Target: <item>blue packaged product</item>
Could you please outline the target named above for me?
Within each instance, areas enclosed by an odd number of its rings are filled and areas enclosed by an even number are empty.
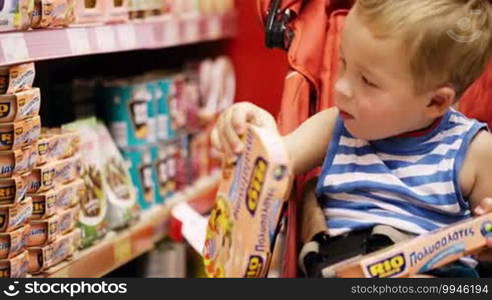
[[[172,90],[172,78],[162,79],[157,82],[159,88],[157,95],[157,138],[162,141],[171,140],[175,138],[175,132],[172,125],[170,110],[169,105],[169,98],[171,94]]]
[[[135,85],[128,81],[121,80],[104,83],[99,94],[104,104],[104,114],[109,126],[112,135],[116,143],[120,148],[137,147],[147,145],[155,140],[155,133],[152,113],[155,113],[151,95],[145,85],[139,84]]]
[[[130,174],[137,190],[137,197],[140,208],[144,210],[149,209],[156,201],[156,184],[157,180],[154,168],[152,162],[151,147],[141,147],[143,148],[122,151],[123,157],[127,160],[130,165]]]

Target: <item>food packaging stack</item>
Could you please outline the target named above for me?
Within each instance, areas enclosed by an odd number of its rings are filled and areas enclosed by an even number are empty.
[[[33,63],[18,65],[0,68],[0,278],[21,278],[27,276],[28,266],[28,254],[26,246],[31,229],[28,221],[32,214],[33,208],[32,198],[27,196],[30,174],[38,162],[37,143],[41,130],[41,124],[39,115],[40,103],[40,90],[33,87],[35,75],[35,68]]]

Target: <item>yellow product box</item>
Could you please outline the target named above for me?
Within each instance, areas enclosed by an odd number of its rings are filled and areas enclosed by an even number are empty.
[[[23,251],[22,253],[10,259],[0,260],[0,278],[24,278],[27,276],[29,263],[28,256],[28,251]]]
[[[18,121],[37,116],[39,115],[41,101],[40,88],[33,88],[31,89],[19,92],[9,95],[0,95],[0,123],[9,123]]]
[[[30,217],[32,213],[32,198],[26,198],[25,200],[15,204],[9,205],[0,205],[0,232],[8,232],[16,229],[26,224]]]
[[[21,253],[26,245],[28,235],[31,231],[29,223],[9,233],[0,233],[0,259],[5,259],[12,258]]]
[[[24,199],[27,192],[28,185],[27,174],[22,176],[15,176],[11,178],[0,179],[0,205],[10,205],[18,202]]]
[[[0,94],[14,94],[21,91],[26,90],[32,89],[35,77],[35,67],[33,62],[11,66],[4,67],[0,67]]]
[[[9,178],[15,175],[20,175],[25,174],[33,169],[33,168],[37,163],[38,154],[36,145],[29,145],[21,149],[6,151],[0,151],[0,179],[5,178]]]
[[[59,218],[57,214],[47,219],[39,220],[31,220],[30,223],[31,227],[31,231],[28,237],[27,242],[28,247],[42,246],[49,243],[53,242],[57,238],[59,234]]]
[[[72,256],[79,247],[81,238],[81,231],[78,229],[75,230],[65,235],[59,237],[52,243],[42,247],[36,247],[28,248],[29,266],[28,271],[32,274],[38,274]]]
[[[39,116],[12,123],[8,123],[0,124],[0,151],[12,150],[16,150],[31,144],[35,143],[38,139],[40,135],[41,131],[41,120]]]

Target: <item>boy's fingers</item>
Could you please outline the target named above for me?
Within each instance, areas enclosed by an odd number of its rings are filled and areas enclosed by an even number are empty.
[[[233,152],[239,154],[242,150],[242,142],[239,137],[234,126],[226,126],[223,129],[223,131],[227,140],[229,147],[232,151]],[[233,116],[232,114],[228,114],[225,118],[225,124],[230,124],[232,125],[232,120]]]
[[[475,208],[475,213],[478,215],[482,215],[489,212],[492,212],[492,198],[484,198],[480,203],[478,207]]]
[[[219,138],[219,136],[217,128],[214,128],[211,133],[211,141],[212,145],[217,151],[222,152],[223,150],[223,148]]]

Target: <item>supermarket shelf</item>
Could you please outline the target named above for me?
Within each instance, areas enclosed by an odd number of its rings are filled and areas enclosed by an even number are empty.
[[[163,17],[143,22],[134,22],[130,23],[87,27],[74,27],[57,29],[35,30],[20,32],[4,33],[0,34],[0,66],[8,65],[26,62],[68,57],[136,50],[164,48],[231,37],[235,34],[235,12],[227,15],[210,15],[206,16],[194,15],[188,15],[179,17]]]
[[[153,249],[156,243],[164,238],[167,234],[169,217],[172,206],[182,201],[187,201],[194,206],[201,202],[208,203],[213,203],[220,178],[219,174],[216,173],[211,176],[200,180],[193,186],[176,195],[170,199],[161,207],[157,207],[142,214],[139,222],[130,227],[130,228],[120,232],[110,232],[104,239],[94,246],[79,252],[70,260],[49,269],[38,277],[65,278],[86,278],[90,277],[94,278],[103,276],[143,254]]]

